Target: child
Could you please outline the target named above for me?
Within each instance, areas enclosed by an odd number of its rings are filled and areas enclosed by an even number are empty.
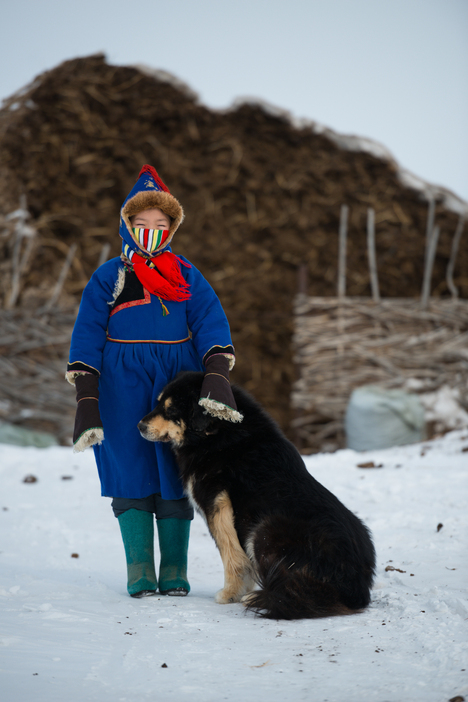
[[[132,598],[156,594],[158,587],[161,594],[184,596],[191,590],[187,578],[187,549],[193,510],[183,492],[174,457],[167,443],[149,443],[142,438],[137,427],[138,422],[153,409],[164,386],[181,370],[206,370],[200,402],[210,414],[235,422],[241,421],[229,384],[229,372],[235,360],[228,322],[216,294],[197,269],[183,257],[174,255],[169,246],[184,216],[182,208],[151,166],[145,165],[121,209],[119,233],[123,241],[122,254],[99,267],[85,288],[74,328],[66,377],[77,389],[77,409],[74,434],[74,452],[93,445],[103,496],[111,496],[113,511],[119,522],[127,561],[127,589]],[[155,571],[153,543],[153,512],[156,516],[161,558],[158,581]]]

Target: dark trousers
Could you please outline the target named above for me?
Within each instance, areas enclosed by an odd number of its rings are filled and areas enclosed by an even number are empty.
[[[184,498],[177,500],[163,500],[160,494],[156,493],[145,498],[138,499],[122,498],[113,498],[111,505],[115,516],[118,517],[128,510],[133,509],[154,513],[157,519],[176,519],[193,520],[194,516],[194,511],[188,499]]]

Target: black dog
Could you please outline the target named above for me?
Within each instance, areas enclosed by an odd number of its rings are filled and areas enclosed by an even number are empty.
[[[203,373],[187,372],[178,375],[161,393],[157,407],[138,424],[142,437],[152,441],[171,441],[176,454],[183,484],[194,505],[204,518],[220,552],[224,567],[225,585],[215,596],[218,603],[243,601],[248,609],[268,618],[281,619],[315,618],[357,612],[369,605],[375,564],[375,551],[367,527],[331,493],[309,474],[300,455],[274,422],[245,391],[232,386],[238,409],[245,417],[239,424],[211,417],[198,405]]]

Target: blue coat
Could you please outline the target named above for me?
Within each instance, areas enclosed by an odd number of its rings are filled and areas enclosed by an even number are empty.
[[[144,289],[133,272],[125,269],[120,258],[113,258],[97,269],[84,290],[71,341],[70,366],[78,368],[83,364],[99,375],[99,406],[105,437],[102,444],[94,447],[103,496],[141,498],[159,492],[164,499],[179,499],[184,496],[174,457],[168,444],[149,442],[142,438],[137,427],[138,422],[156,406],[158,396],[165,385],[181,370],[203,370],[202,358],[214,346],[228,347],[232,344],[228,322],[216,293],[196,268],[181,266],[182,274],[190,285],[191,299],[183,302],[163,301],[169,313],[165,316],[161,300]],[[120,270],[125,272],[125,284],[114,301],[113,297]]]

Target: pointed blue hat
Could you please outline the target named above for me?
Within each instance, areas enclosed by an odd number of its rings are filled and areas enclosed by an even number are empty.
[[[119,233],[123,240],[129,244],[135,243],[131,226],[130,217],[144,210],[155,207],[160,209],[171,218],[168,237],[160,247],[166,249],[169,245],[174,235],[184,218],[183,208],[176,198],[172,195],[167,187],[161,179],[154,167],[144,164],[139,174],[138,179],[122,205],[120,220]]]

